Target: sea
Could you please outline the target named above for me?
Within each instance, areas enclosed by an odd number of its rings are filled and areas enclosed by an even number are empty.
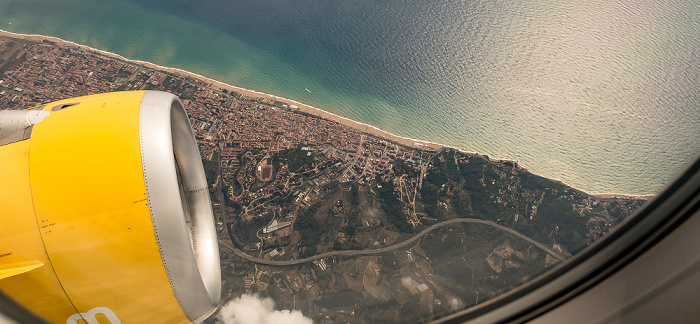
[[[529,170],[592,193],[655,194],[673,179],[700,153],[700,0],[591,0],[523,1],[501,0],[191,0],[0,0],[0,29],[19,33],[49,35],[143,61],[190,71],[233,85],[293,99],[403,136],[435,142],[496,157],[517,160]]]

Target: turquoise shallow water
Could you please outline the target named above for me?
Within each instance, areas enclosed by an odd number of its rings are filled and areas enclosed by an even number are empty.
[[[700,151],[700,4],[696,1],[542,1],[535,3],[514,3],[510,1],[334,1],[330,0],[206,1],[139,1],[117,0],[16,1],[0,0],[0,28],[14,32],[50,35],[138,59],[192,71],[231,84],[294,99],[401,135],[438,142],[494,156],[519,160],[533,172],[560,179],[576,187],[592,192],[655,193]]]

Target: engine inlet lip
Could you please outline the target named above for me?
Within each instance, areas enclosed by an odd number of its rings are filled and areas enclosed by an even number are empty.
[[[218,305],[221,295],[221,278],[218,245],[207,184],[199,153],[189,120],[182,104],[176,96],[166,92],[146,91],[142,98],[140,109],[140,138],[143,172],[150,212],[163,263],[175,295],[184,313],[190,321],[199,322],[212,314]]]

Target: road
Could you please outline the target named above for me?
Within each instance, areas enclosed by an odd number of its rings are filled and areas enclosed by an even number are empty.
[[[222,163],[223,146],[219,142],[218,146],[219,150],[218,154],[218,161],[217,161],[219,177],[219,185],[220,189],[217,193],[218,198],[220,207],[220,213],[221,221],[224,225],[226,235],[229,237],[229,229],[227,225],[226,204],[226,194],[225,192],[226,188],[224,182]]]
[[[362,151],[362,147],[365,137],[363,133],[360,138],[358,148],[354,158],[353,159],[349,166],[345,169],[343,173],[339,178],[345,177],[347,174],[359,159],[360,154],[361,156]]]
[[[494,227],[501,230],[509,233],[529,242],[560,261],[565,261],[566,258],[553,251],[542,244],[514,230],[488,220],[469,218],[459,218],[445,221],[435,224],[422,231],[405,241],[389,246],[376,249],[366,250],[348,250],[334,251],[323,253],[309,257],[295,260],[287,260],[283,261],[277,260],[267,260],[251,256],[241,250],[234,247],[230,242],[223,240],[219,240],[220,245],[226,248],[233,253],[238,256],[255,263],[274,266],[291,266],[329,257],[342,256],[349,256],[370,255],[379,254],[405,247],[413,243],[430,232],[440,227],[458,223],[476,223]]]

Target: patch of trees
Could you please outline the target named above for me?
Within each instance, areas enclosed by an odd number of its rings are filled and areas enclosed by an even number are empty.
[[[393,225],[398,230],[405,233],[412,232],[412,227],[406,220],[401,204],[394,192],[394,185],[392,181],[382,182],[380,177],[376,176],[376,181],[381,184],[382,188],[378,188],[380,198],[382,202],[382,207],[386,215],[388,223]]]
[[[242,210],[242,206],[237,202],[231,199],[231,196],[227,195],[229,194],[224,194],[225,200],[225,205],[228,207],[234,208],[235,211],[231,214],[237,214]],[[227,192],[229,187],[230,189],[230,186],[228,186],[227,185],[226,190]]]
[[[346,235],[348,238],[353,237],[356,233],[356,229],[354,225],[352,224],[350,224],[344,228],[344,231]]]
[[[359,194],[359,187],[356,183],[352,183],[351,187],[350,196],[350,202],[352,206],[358,206],[360,205]]]
[[[418,171],[404,162],[400,160],[396,160],[394,164],[394,171],[397,176],[401,176],[405,174],[409,176],[408,177],[412,178],[417,176],[418,175]]]
[[[316,212],[320,206],[320,203],[318,203],[313,205],[308,209],[299,215],[294,223],[294,227],[301,232],[301,240],[300,244],[303,246],[314,246],[318,244],[323,230],[320,224],[314,217]]]
[[[462,178],[468,182],[481,184],[477,182],[483,178],[484,170],[488,162],[487,160],[480,156],[475,156],[469,158],[466,163],[461,163],[459,167]]]
[[[205,172],[205,174],[207,182],[210,186],[214,184],[217,178],[218,174],[218,157],[214,156],[215,159],[210,160],[206,159],[203,159],[202,162]]]
[[[456,214],[461,217],[478,213],[484,215],[493,214],[496,210],[492,202],[491,195],[484,187],[481,181],[484,177],[485,170],[490,170],[490,175],[499,178],[495,171],[489,169],[488,160],[481,156],[456,156],[460,159],[455,159],[456,151],[451,150],[439,153],[433,160],[433,167],[428,171],[421,190],[421,196],[426,213],[432,218],[441,218],[438,212],[438,204],[440,200],[446,201],[447,197],[442,185],[452,185],[454,190],[451,198],[452,206]],[[466,159],[466,162],[459,162]]]
[[[579,216],[573,208],[573,204],[568,199],[562,198],[556,199],[544,199],[537,209],[537,214],[534,218],[534,226],[539,229],[547,231],[551,231],[555,228],[554,224],[559,227],[554,234],[555,241],[563,245],[569,252],[573,253],[585,247],[587,230],[586,225],[586,218]],[[548,236],[550,233],[542,233],[542,236]]]
[[[265,225],[271,220],[267,217],[254,217],[249,220],[242,220],[237,222],[233,227],[233,232],[230,234],[235,237],[234,242],[238,241],[243,244],[253,243],[259,241],[256,235],[257,230]]]
[[[282,159],[287,160],[288,165],[291,172],[296,172],[306,167],[310,167],[313,162],[313,154],[308,155],[309,151],[305,151],[301,150],[301,146],[296,148],[287,150],[283,150],[279,152],[279,158]]]
[[[566,186],[562,184],[547,178],[527,172],[524,172],[520,174],[522,186],[526,189],[537,190],[545,190],[546,188],[557,189],[561,190],[566,189]]]
[[[459,189],[455,194],[452,200],[452,204],[455,212],[459,217],[465,217],[469,216],[472,212],[471,207],[471,199],[469,195],[465,192]]]

